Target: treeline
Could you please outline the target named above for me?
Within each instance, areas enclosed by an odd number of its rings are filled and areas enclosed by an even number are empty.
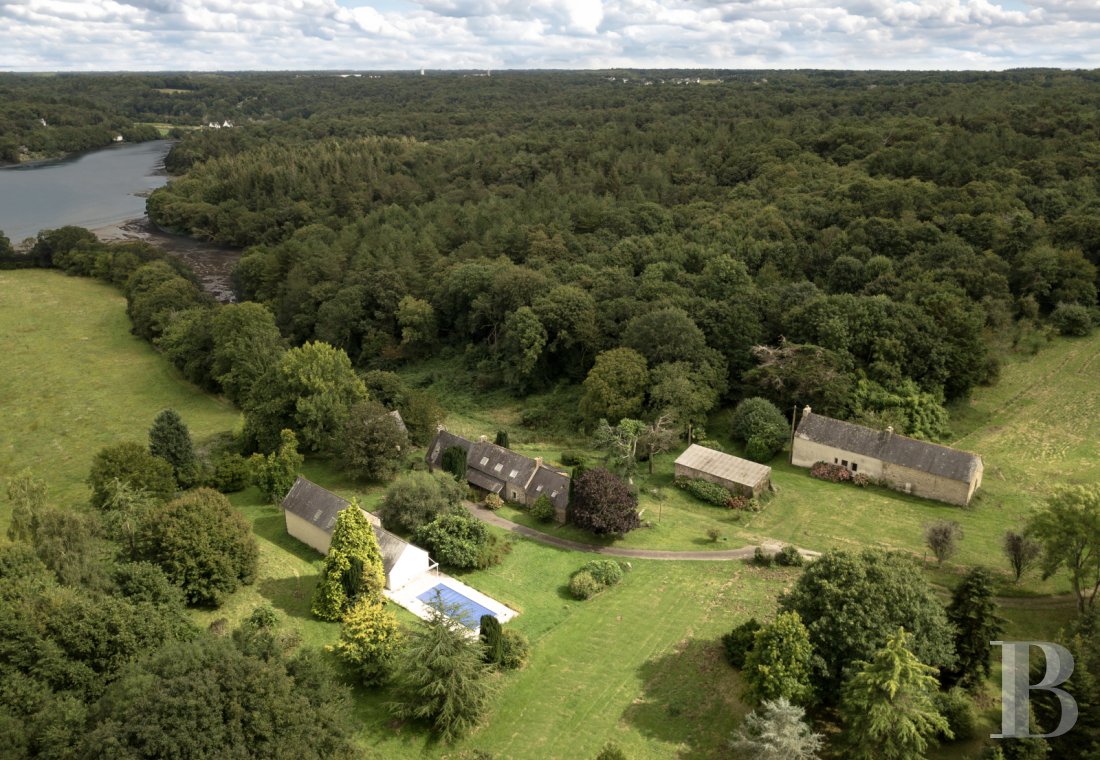
[[[359,369],[389,369],[439,351],[460,353],[474,383],[528,394],[585,381],[607,351],[627,348],[642,356],[640,404],[660,404],[653,378],[707,389],[715,404],[760,394],[787,408],[796,402],[926,435],[911,419],[956,398],[997,377],[996,349],[1041,340],[1045,319],[1063,304],[1086,332],[1096,318],[1098,242],[1090,158],[1097,146],[1091,74],[1050,72],[983,75],[774,73],[732,76],[714,86],[629,86],[591,74],[507,75],[485,79],[450,77],[302,80],[303,102],[326,96],[315,111],[227,135],[200,134],[181,141],[175,166],[189,171],[150,198],[149,211],[158,223],[249,249],[236,272],[241,296],[270,306],[280,331],[293,345],[319,340],[345,350]],[[608,405],[592,398],[581,422],[593,424]]]

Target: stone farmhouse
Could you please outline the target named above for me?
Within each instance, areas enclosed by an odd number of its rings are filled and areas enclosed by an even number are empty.
[[[972,453],[899,435],[891,428],[881,431],[816,414],[807,406],[797,427],[792,446],[792,464],[811,468],[817,461],[838,464],[854,472],[864,473],[873,480],[906,493],[961,506],[967,506],[982,481],[983,465],[981,457]]]
[[[327,556],[338,514],[349,506],[350,502],[300,476],[282,501],[287,530],[290,535]],[[383,529],[379,517],[360,509],[372,526],[381,550],[386,581],[385,588],[395,592],[436,567],[425,550],[409,543]]]
[[[483,435],[476,443],[440,428],[430,446],[425,459],[431,470],[442,467],[444,451],[455,446],[466,453],[466,480],[473,486],[485,492],[499,495],[505,500],[531,506],[541,495],[546,495],[554,507],[558,522],[566,522],[569,497],[570,476],[545,465],[541,457],[530,458],[490,442]]]
[[[771,487],[771,468],[767,466],[692,443],[674,462],[675,477],[693,480],[703,480],[723,486],[737,495],[752,498],[758,497]]]

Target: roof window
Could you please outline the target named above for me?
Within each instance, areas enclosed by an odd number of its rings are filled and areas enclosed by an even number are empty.
[[[480,461],[480,465],[483,466],[487,465],[489,461],[489,457],[482,457]]]

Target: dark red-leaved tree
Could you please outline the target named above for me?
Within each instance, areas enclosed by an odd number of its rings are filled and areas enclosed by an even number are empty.
[[[604,468],[594,468],[585,472],[575,481],[572,508],[572,519],[575,525],[600,535],[622,536],[641,525],[637,512],[638,499],[620,478]]]

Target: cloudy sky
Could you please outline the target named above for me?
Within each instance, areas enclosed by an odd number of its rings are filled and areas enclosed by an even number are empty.
[[[135,70],[563,68],[657,67],[782,68],[999,69],[1026,66],[1100,68],[1100,0],[730,0],[722,3],[697,0],[277,0],[0,0],[0,70]]]

